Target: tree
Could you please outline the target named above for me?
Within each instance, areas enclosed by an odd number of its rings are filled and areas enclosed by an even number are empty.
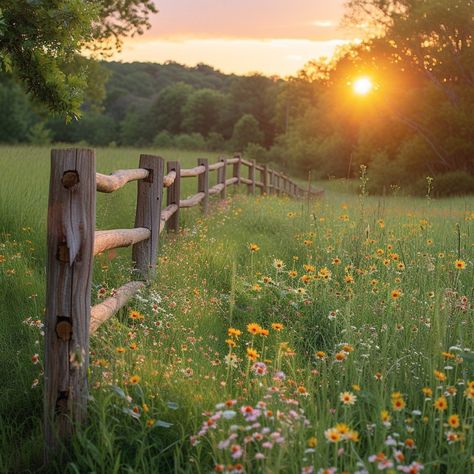
[[[232,139],[233,144],[236,149],[242,152],[251,143],[261,145],[264,139],[263,134],[259,127],[259,123],[253,115],[249,114],[244,114],[237,122],[234,127]]]
[[[183,108],[183,122],[182,126],[185,131],[199,133],[205,137],[207,137],[211,131],[217,131],[220,123],[222,110],[224,102],[224,95],[210,89],[201,89],[194,92],[190,95],[188,100]]]
[[[163,130],[169,131],[170,133],[175,134],[182,132],[183,113],[183,109],[194,89],[189,85],[179,82],[170,86],[164,88],[159,94],[150,109],[149,119],[155,134]]]
[[[75,57],[88,45],[94,47],[112,36],[116,41],[121,37],[128,34],[141,33],[148,24],[148,14],[156,11],[151,1],[123,0],[80,1],[76,0],[45,0],[32,2],[31,0],[0,0],[0,70],[14,73],[22,82],[26,90],[39,101],[48,105],[51,111],[60,113],[69,119],[78,117],[87,84],[85,68],[80,64],[70,70]]]

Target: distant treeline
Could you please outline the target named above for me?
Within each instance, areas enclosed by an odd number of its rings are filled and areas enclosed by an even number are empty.
[[[80,120],[67,123],[61,118],[51,118],[45,110],[31,102],[12,77],[0,75],[0,142],[17,143],[81,142],[96,146],[152,146],[202,150],[243,151],[251,158],[273,162],[295,175],[306,176],[311,169],[315,178],[358,177],[361,165],[368,165],[369,191],[396,193],[400,188],[424,195],[427,191],[427,177],[434,177],[434,194],[460,194],[474,191],[474,63],[472,2],[468,0],[381,1],[377,0],[351,0],[346,21],[358,24],[366,20],[377,34],[365,41],[340,48],[332,61],[311,61],[295,76],[284,80],[256,74],[246,76],[226,75],[204,64],[188,67],[172,62],[164,64],[139,63],[89,62],[87,97]],[[365,96],[354,95],[351,85],[360,76],[370,77],[375,89]],[[373,14],[367,18],[368,6]]]
[[[271,147],[280,128],[275,118],[276,101],[284,81],[256,74],[248,76],[226,75],[204,64],[190,67],[171,62],[165,64],[101,62],[89,69],[89,86],[87,100],[83,106],[83,114],[79,120],[68,123],[61,117],[51,118],[45,111],[31,103],[26,95],[13,79],[6,76],[0,77],[0,108],[3,112],[0,118],[0,142],[9,143],[82,142],[95,146],[121,145],[130,146],[166,146],[204,150],[245,149],[250,142],[267,148]]]

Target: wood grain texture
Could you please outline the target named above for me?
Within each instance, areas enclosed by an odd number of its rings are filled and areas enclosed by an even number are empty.
[[[176,173],[177,172],[173,171],[164,176],[163,179],[163,186],[166,188],[170,187],[173,184],[176,177]]]
[[[136,228],[134,229],[117,229],[97,231],[95,233],[93,252],[94,256],[100,253],[110,249],[126,247],[150,238],[151,234],[150,230],[146,228]]]
[[[181,201],[180,199],[180,203],[179,207],[182,208],[188,208],[193,207],[201,203],[202,201],[205,197],[205,193],[201,192]]]
[[[107,193],[111,193],[119,189],[129,182],[131,181],[145,179],[148,177],[148,171],[145,169],[128,169],[126,170],[118,170],[109,175],[99,174],[101,173],[96,173],[96,187],[97,191]]]
[[[46,462],[54,453],[60,441],[66,439],[72,434],[74,424],[83,422],[86,418],[88,393],[87,374],[89,351],[89,331],[93,250],[96,208],[96,188],[95,151],[87,149],[64,149],[51,151],[51,168],[48,211],[47,242],[47,271],[44,374],[44,433]],[[77,182],[71,186],[70,180],[61,181],[67,173],[77,174]]]
[[[167,221],[167,230],[177,232],[179,231],[180,197],[180,181],[181,177],[180,172],[180,161],[171,161],[167,163],[167,173],[174,171],[176,172],[176,177],[173,185],[167,188],[167,206],[176,205],[176,209]]]
[[[248,184],[247,190],[248,194],[252,195],[256,195],[255,194],[256,185],[255,187],[256,177],[256,161],[252,160],[249,165],[248,172],[248,180],[250,181]]]
[[[238,161],[234,161],[233,166],[233,171],[232,176],[237,179],[237,180],[236,184],[240,184],[241,172],[241,156],[240,154],[236,154],[233,159]]]
[[[140,241],[134,244],[132,250],[132,259],[138,272],[143,279],[148,279],[153,277],[155,273],[159,240],[160,218],[162,203],[163,186],[164,162],[163,158],[156,156],[144,154],[140,156],[140,162],[139,167],[149,170],[149,175],[147,179],[138,182],[135,221],[135,228],[145,228],[150,231],[150,235],[149,239]]]
[[[138,293],[140,289],[144,287],[145,283],[141,281],[134,281],[126,284],[115,290],[114,295],[106,299],[102,302],[96,305],[91,308],[91,316],[89,330],[90,334],[92,334],[105,322],[117,313],[122,307],[126,305],[129,300]]]
[[[193,168],[187,169],[181,169],[180,172],[180,176],[183,177],[194,177],[198,176],[202,174],[206,171],[204,167],[202,166],[198,166]]]
[[[201,201],[201,209],[203,214],[207,215],[209,211],[209,166],[208,159],[200,158],[198,160],[198,166],[204,167],[205,171],[198,178],[198,193],[204,193],[204,197]]]
[[[225,162],[222,161],[209,165],[209,169],[210,171],[215,170],[222,169],[220,168],[224,167],[224,163]]]
[[[209,194],[212,195],[221,193],[224,187],[224,184],[220,183],[213,186],[214,187],[209,188]]]
[[[218,184],[224,185],[223,186],[220,195],[221,199],[225,199],[226,197],[226,181],[227,159],[221,156],[220,161],[224,165],[219,169],[218,174]]]

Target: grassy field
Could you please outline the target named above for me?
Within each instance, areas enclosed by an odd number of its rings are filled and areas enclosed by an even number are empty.
[[[0,367],[3,377],[0,395],[0,472],[193,473],[223,472],[234,473],[391,472],[466,473],[474,471],[474,420],[474,198],[440,200],[360,196],[344,193],[345,186],[333,182],[324,199],[310,203],[267,197],[231,196],[226,202],[214,203],[212,216],[203,220],[196,211],[185,211],[182,234],[165,238],[160,252],[158,279],[91,339],[90,422],[48,469],[42,465],[41,413],[42,359],[41,321],[44,309],[44,238],[49,165],[47,148],[0,148]],[[111,196],[99,196],[98,228],[132,226],[136,188],[132,185]],[[98,257],[94,277],[94,299],[128,279],[130,251],[120,251]],[[98,149],[99,171],[137,166],[138,150]],[[166,159],[182,159],[184,166],[193,166],[198,155],[161,151]],[[196,184],[189,180],[185,193],[193,194]]]

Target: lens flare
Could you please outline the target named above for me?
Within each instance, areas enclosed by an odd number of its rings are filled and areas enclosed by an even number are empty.
[[[371,92],[373,88],[373,84],[370,78],[368,77],[361,77],[354,81],[353,86],[353,92],[359,95],[366,95]]]

